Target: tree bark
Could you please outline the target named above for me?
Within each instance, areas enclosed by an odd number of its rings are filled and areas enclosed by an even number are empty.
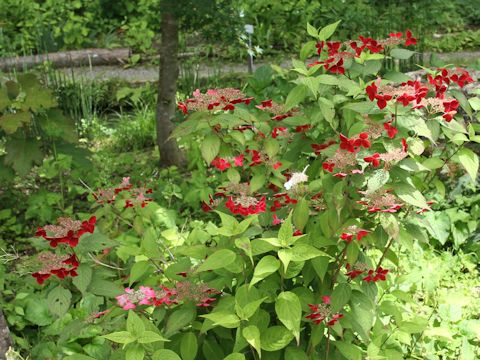
[[[2,311],[0,309],[0,360],[2,360],[6,359],[6,353],[12,344],[11,338],[10,336],[10,332]]]
[[[131,54],[131,50],[127,48],[121,49],[89,49],[69,51],[51,53],[28,56],[0,58],[0,70],[5,71],[17,70],[20,71],[42,64],[46,61],[51,62],[52,66],[56,68],[96,65],[117,65],[127,63]]]
[[[160,61],[158,91],[156,120],[157,142],[160,154],[160,166],[169,166],[174,165],[180,167],[184,167],[186,163],[183,153],[181,152],[175,139],[168,139],[174,128],[172,121],[175,118],[177,82],[179,74],[178,63],[178,53],[179,41],[178,37],[179,25],[174,13],[167,8],[162,8],[161,21],[161,43],[159,52]]]

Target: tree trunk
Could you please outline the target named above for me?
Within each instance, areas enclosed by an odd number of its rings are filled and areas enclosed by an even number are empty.
[[[175,139],[168,139],[174,128],[172,121],[175,118],[177,81],[179,75],[178,62],[178,22],[173,12],[170,12],[169,7],[163,7],[161,17],[161,30],[160,63],[156,119],[157,143],[160,154],[160,166],[167,166],[175,165],[179,167],[184,167],[186,162],[183,154],[180,150]]]
[[[12,344],[9,329],[5,319],[3,315],[3,313],[0,308],[0,360],[2,360],[6,359],[6,353]]]

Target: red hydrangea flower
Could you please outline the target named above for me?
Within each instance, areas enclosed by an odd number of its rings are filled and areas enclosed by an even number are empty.
[[[412,36],[412,32],[409,30],[407,30],[406,33],[406,37],[405,46],[416,45],[417,43],[417,39]]]
[[[233,214],[239,214],[245,216],[261,213],[266,211],[266,196],[263,197],[259,200],[250,196],[242,195],[235,199],[231,196],[228,199],[225,205]]]
[[[212,159],[211,165],[221,171],[225,171],[227,169],[231,167],[230,163],[225,159],[218,157],[216,157],[213,161]]]
[[[323,304],[308,304],[311,311],[311,313],[305,317],[317,325],[325,321],[327,326],[333,326],[337,321],[343,317],[343,314],[338,313],[332,314],[330,307],[331,300],[330,296],[322,296]]]
[[[396,134],[398,133],[398,129],[395,127],[391,125],[392,121],[388,121],[383,124],[384,128],[387,132],[388,137],[391,139],[395,138]]]
[[[368,275],[362,279],[365,281],[368,282],[386,281],[386,276],[390,270],[379,267],[375,270],[372,269],[368,271]]]
[[[378,167],[380,164],[380,155],[379,153],[375,153],[371,156],[365,157],[364,160],[365,161],[368,163],[371,163],[374,167]]]

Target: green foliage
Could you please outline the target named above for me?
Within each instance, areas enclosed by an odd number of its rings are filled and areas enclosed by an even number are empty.
[[[161,170],[155,177],[148,152],[115,153],[106,147],[94,154],[89,171],[96,173],[87,189],[61,179],[80,176],[73,171],[73,155],[47,157],[36,171],[70,188],[78,203],[74,208],[50,191],[28,197],[30,222],[42,226],[51,221],[56,201],[75,219],[97,218],[94,232],[83,234],[74,250],[79,261],[78,276],[61,279],[52,276],[41,286],[31,276],[37,259],[28,259],[34,249],[45,252],[49,243],[40,237],[21,239],[29,253],[6,253],[0,268],[1,305],[14,335],[16,348],[34,358],[99,359],[273,359],[300,359],[423,358],[478,358],[478,297],[474,291],[477,273],[473,255],[464,255],[460,248],[464,244],[474,252],[479,204],[475,195],[478,157],[472,149],[480,136],[473,120],[478,116],[477,103],[454,91],[464,112],[448,122],[439,114],[427,114],[392,101],[383,109],[369,100],[364,88],[374,82],[379,71],[374,54],[368,53],[344,65],[348,75],[326,74],[321,66],[308,68],[298,60],[291,72],[277,67],[261,67],[248,81],[245,96],[254,95],[256,104],[272,98],[283,113],[293,112],[282,120],[272,120],[272,114],[251,104],[235,104],[235,110],[205,110],[192,113],[178,125],[174,133],[189,156],[188,176],[173,168]],[[152,201],[128,207],[129,193],[110,183],[130,171],[147,184],[154,179]],[[370,142],[348,153],[335,142],[317,152],[314,147],[338,139],[339,133],[358,141],[366,130]],[[20,101],[18,86],[10,85],[19,112],[13,111],[8,97],[6,113],[28,112],[35,121],[40,104]],[[354,158],[353,164],[341,165],[341,157],[334,163],[336,176],[322,166],[337,152]],[[15,227],[13,205],[0,211],[0,221],[10,228]],[[101,202],[95,186],[108,186],[116,198]],[[328,38],[336,24],[319,29],[309,27],[314,37]],[[386,211],[380,203],[363,207],[379,192],[390,200]],[[383,158],[380,169],[367,160],[375,152],[395,157]],[[387,136],[383,125],[392,115],[398,134]],[[369,273],[388,268],[385,278],[367,282]],[[61,136],[63,126],[47,126],[49,139]],[[430,248],[452,243],[457,256]],[[223,170],[211,165],[219,157],[231,166]],[[144,301],[149,288],[156,290],[154,302]],[[246,216],[234,213],[235,206],[248,207]],[[392,74],[391,84],[404,81],[403,74]],[[135,149],[130,137],[118,149]],[[63,256],[66,244],[59,244],[52,252]],[[349,274],[350,266],[363,271],[357,278]],[[278,125],[287,128],[278,136],[271,136]],[[283,199],[280,208],[272,210],[273,199]],[[6,138],[29,127],[21,122],[17,130]],[[321,318],[309,316],[317,306]],[[264,208],[258,206],[264,196],[269,198]],[[202,200],[204,209],[216,211],[205,214],[199,208]],[[274,213],[283,223],[272,223]],[[241,154],[243,165],[233,163]],[[362,172],[352,175],[352,167]],[[371,134],[380,128],[377,138]],[[248,125],[246,132],[237,128]]]

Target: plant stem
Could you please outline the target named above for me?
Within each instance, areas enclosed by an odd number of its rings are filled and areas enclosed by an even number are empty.
[[[325,360],[328,360],[329,356],[330,344],[330,328],[329,326],[327,332],[326,349],[325,356]]]
[[[58,172],[60,185],[61,195],[61,205],[63,211],[65,208],[64,186],[63,176],[61,167],[59,167],[59,174]],[[56,163],[58,162],[58,157],[57,153],[56,146],[55,142],[52,142],[53,146],[52,145],[54,158]]]

